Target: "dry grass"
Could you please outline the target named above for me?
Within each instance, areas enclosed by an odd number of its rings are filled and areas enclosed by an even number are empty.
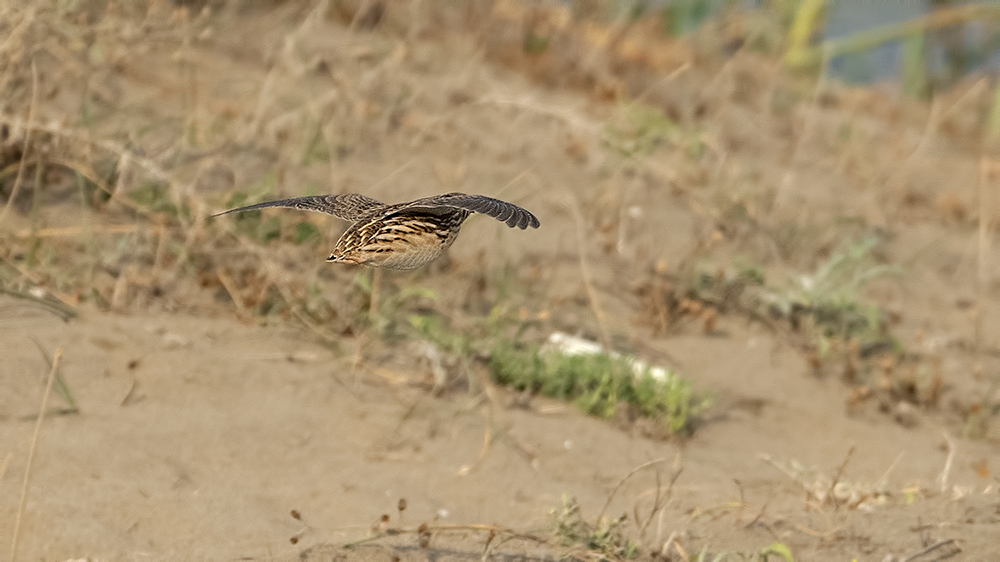
[[[47,411],[48,400],[51,393],[62,356],[62,349],[57,349],[54,353],[50,369],[42,396],[27,457],[19,501],[12,532],[11,552],[10,557],[11,562],[17,562],[18,550],[20,540],[21,524],[27,502],[32,472],[32,466],[44,418]]]

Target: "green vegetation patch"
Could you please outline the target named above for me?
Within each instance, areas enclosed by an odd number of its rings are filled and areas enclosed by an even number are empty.
[[[564,494],[562,498],[562,505],[558,508],[550,510],[554,533],[559,539],[562,546],[582,546],[595,555],[596,560],[618,560],[635,558],[639,553],[639,544],[625,536],[624,528],[628,516],[613,519],[603,516],[597,524],[590,524],[583,518],[579,504],[574,497]]]
[[[695,420],[710,404],[709,398],[696,392],[688,381],[669,370],[649,367],[629,357],[606,353],[572,354],[548,346],[525,342],[525,325],[520,325],[514,330],[508,330],[510,322],[504,320],[503,315],[495,311],[470,330],[456,330],[434,314],[410,315],[409,322],[416,335],[432,343],[443,352],[462,358],[479,360],[486,364],[492,382],[518,391],[536,393],[574,403],[585,413],[609,420],[624,408],[630,418],[641,417],[660,421],[669,435],[689,436],[693,433]]]
[[[655,376],[650,368],[638,370],[632,361],[604,353],[573,355],[536,346],[519,346],[503,340],[491,351],[488,362],[491,379],[496,383],[573,402],[586,413],[607,419],[612,417],[624,405],[644,417],[661,420],[672,435],[690,435],[693,430],[692,420],[710,404],[707,398],[696,394],[689,382],[671,372],[661,377]]]

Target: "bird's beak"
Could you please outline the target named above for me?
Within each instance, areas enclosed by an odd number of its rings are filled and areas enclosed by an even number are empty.
[[[331,254],[326,261],[331,262],[355,264],[361,263],[354,258],[347,257],[335,254]]]

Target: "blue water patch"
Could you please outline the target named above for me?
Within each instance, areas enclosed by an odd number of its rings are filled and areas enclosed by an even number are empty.
[[[927,0],[883,1],[844,0],[839,2],[829,2],[826,18],[826,24],[823,35],[825,40],[835,40],[890,24],[899,23],[919,17],[927,13],[930,8]],[[853,84],[862,84],[897,79],[900,75],[902,52],[901,40],[886,42],[866,52],[852,53],[837,56],[829,61],[828,72],[833,76],[842,81]]]

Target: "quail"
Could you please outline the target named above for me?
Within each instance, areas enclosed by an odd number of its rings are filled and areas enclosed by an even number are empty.
[[[485,214],[505,223],[512,228],[538,228],[540,223],[532,213],[516,205],[487,196],[458,193],[448,193],[396,204],[385,204],[362,194],[345,194],[299,197],[259,203],[229,210],[212,216],[271,207],[281,207],[322,212],[352,222],[340,238],[327,261],[345,263],[400,270],[416,269],[436,259],[453,244],[463,222],[474,212]]]

